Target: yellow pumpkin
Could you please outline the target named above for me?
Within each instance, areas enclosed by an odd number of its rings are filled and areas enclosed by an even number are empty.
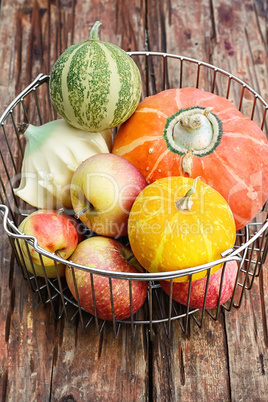
[[[136,199],[131,210],[128,223],[128,232],[130,244],[134,255],[142,266],[149,272],[166,272],[180,270],[215,261],[221,258],[221,253],[234,246],[236,235],[236,228],[232,212],[228,204],[220,194],[208,185],[199,180],[186,177],[170,176],[155,181],[142,190]],[[207,276],[207,270],[193,274],[193,281]],[[178,282],[185,282],[189,280],[188,275],[174,279]],[[218,264],[212,268],[211,273],[217,271],[222,265]]]

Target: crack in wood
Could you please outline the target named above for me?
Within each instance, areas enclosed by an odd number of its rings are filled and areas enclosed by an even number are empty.
[[[5,402],[7,400],[8,392],[8,370],[5,370],[3,375],[2,378],[2,402]]]
[[[181,384],[184,385],[185,385],[186,380],[185,376],[185,372],[184,359],[183,349],[180,344],[179,356],[180,362],[180,374]]]
[[[265,303],[264,296],[265,298],[264,284],[263,277],[263,273],[261,270],[259,278],[260,300],[261,308],[262,319],[262,321],[264,340],[265,347],[268,348],[268,329],[267,316]]]
[[[214,48],[217,42],[216,24],[215,17],[214,7],[213,0],[211,0],[209,1],[210,7],[210,12],[212,31],[210,37],[211,42],[209,59],[211,63],[214,51]]]

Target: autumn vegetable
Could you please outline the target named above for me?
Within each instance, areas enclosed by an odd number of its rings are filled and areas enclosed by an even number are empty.
[[[110,152],[111,142],[111,132],[107,130],[103,132],[91,133],[77,129],[71,126],[62,119],[60,119],[38,126],[28,125],[24,134],[26,140],[26,144],[21,173],[21,179],[19,187],[14,189],[14,193],[22,199],[31,205],[38,208],[43,208],[58,209],[63,207],[67,209],[72,209],[72,205],[70,197],[70,186],[72,177],[74,172],[77,168],[86,158],[99,153],[106,153]]]
[[[97,132],[120,125],[132,115],[139,103],[141,92],[141,77],[137,66],[127,53],[116,45],[106,42],[100,41],[98,37],[98,30],[101,23],[97,20],[91,31],[88,40],[73,45],[66,49],[56,62],[51,72],[50,83],[50,96],[53,104],[58,113],[69,123],[75,127],[85,130]]]
[[[163,177],[172,176],[199,177],[221,194],[229,204],[234,215],[237,229],[242,228],[254,218],[267,200],[268,194],[268,142],[264,134],[255,122],[245,117],[230,101],[217,95],[194,88],[182,88],[163,91],[142,101],[130,119],[119,128],[113,146],[112,152],[124,157],[138,167],[149,183]]]
[[[135,200],[130,213],[128,224],[128,232],[130,245],[135,257],[148,272],[161,272],[181,270],[215,261],[221,258],[221,253],[234,246],[236,235],[236,230],[232,212],[228,204],[218,192],[200,180],[179,176],[173,176],[160,179],[144,188]],[[202,271],[193,275],[193,281],[206,276],[206,271]],[[180,282],[188,281],[187,275],[174,280]],[[220,263],[212,268],[211,273],[217,271],[220,267]]]

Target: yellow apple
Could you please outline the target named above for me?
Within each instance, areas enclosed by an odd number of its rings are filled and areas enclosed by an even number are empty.
[[[84,224],[94,232],[100,235],[117,238],[117,237],[127,235],[127,225],[130,210],[137,196],[140,192],[147,184],[145,179],[138,169],[131,163],[121,156],[109,153],[103,153],[89,157],[78,167],[73,176],[71,184],[71,198],[74,211]]]

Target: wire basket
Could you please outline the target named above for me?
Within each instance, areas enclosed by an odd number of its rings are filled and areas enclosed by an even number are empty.
[[[97,332],[101,333],[106,322],[90,314],[81,307],[80,302],[71,295],[64,277],[60,277],[57,263],[67,263],[71,269],[82,269],[90,271],[92,280],[96,274],[109,277],[110,294],[113,316],[112,324],[116,337],[122,324],[130,324],[134,335],[137,325],[147,325],[153,335],[154,325],[164,324],[167,335],[170,333],[172,321],[178,320],[183,334],[188,332],[191,319],[201,328],[206,317],[217,320],[222,309],[229,311],[233,308],[240,308],[245,291],[252,288],[255,278],[259,276],[267,255],[268,246],[267,237],[267,205],[263,208],[255,219],[243,229],[237,232],[236,243],[234,248],[223,253],[221,259],[208,264],[179,271],[160,273],[125,274],[117,272],[112,273],[95,268],[84,267],[65,260],[41,248],[34,237],[22,234],[18,228],[20,222],[33,211],[32,207],[15,196],[13,190],[18,184],[25,143],[19,132],[19,123],[24,122],[39,125],[58,118],[50,102],[48,85],[49,75],[40,74],[28,87],[17,96],[0,117],[1,127],[0,170],[0,213],[3,219],[3,228],[9,239],[14,253],[23,275],[33,292],[37,293],[43,303],[51,306],[55,319],[59,319],[64,316],[73,321],[78,317],[83,329],[95,324]],[[210,64],[177,55],[155,52],[133,52],[129,54],[137,64],[141,72],[143,85],[142,97],[154,94],[164,89],[179,87],[194,87],[226,97],[246,116],[255,121],[268,137],[267,120],[267,112],[268,104],[247,84],[231,74]],[[130,318],[116,321],[113,309],[113,277],[128,282],[131,311]],[[211,269],[219,263],[223,264],[220,284],[218,304],[212,311],[205,308]],[[206,270],[206,283],[203,307],[198,309],[191,308],[189,303],[192,284],[192,274]],[[227,302],[221,305],[220,301],[226,264],[235,259],[239,267],[232,296]],[[44,278],[38,277],[33,268],[33,274],[27,271],[18,239],[22,239],[27,247],[33,247],[39,254],[41,267],[43,266]],[[133,314],[132,297],[132,285],[135,280],[147,281],[148,293],[145,304],[137,313]],[[189,274],[189,286],[187,300],[187,305],[181,305],[172,299],[173,279]],[[53,261],[58,276],[54,279],[46,277],[43,261],[44,255]],[[162,290],[159,280],[170,279],[170,296]]]

